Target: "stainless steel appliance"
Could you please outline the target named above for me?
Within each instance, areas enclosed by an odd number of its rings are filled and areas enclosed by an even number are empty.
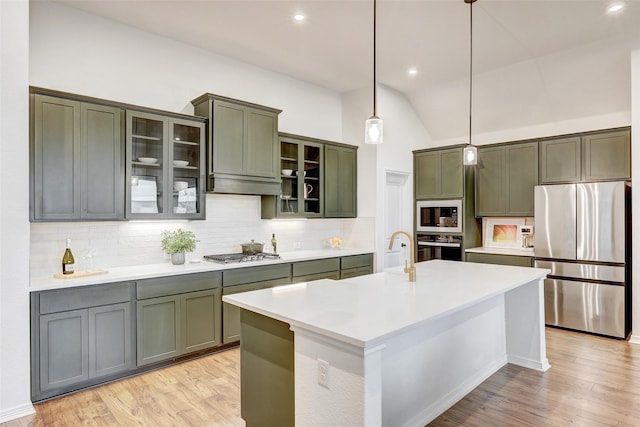
[[[462,200],[450,200],[416,201],[416,231],[420,232],[435,233],[439,232],[452,233],[462,233]]]
[[[630,197],[629,184],[625,182],[603,182],[572,184],[535,186],[535,249],[536,267],[551,269],[551,273],[545,281],[545,316],[547,324],[626,339],[630,331],[631,322],[630,299],[631,284],[630,277],[630,235],[629,231]]]
[[[462,261],[462,236],[442,235],[417,235],[417,244],[418,248],[417,259],[418,262],[437,259]]]
[[[280,255],[271,253],[266,253],[265,252],[252,254],[242,253],[221,254],[217,255],[206,255],[202,258],[206,261],[214,262],[223,264],[243,262],[247,262],[269,260],[280,259]]]

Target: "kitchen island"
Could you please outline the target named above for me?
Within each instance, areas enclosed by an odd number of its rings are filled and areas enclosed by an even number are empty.
[[[241,367],[242,383],[242,415],[248,425],[304,425],[423,426],[443,412],[508,362],[542,371],[550,368],[546,355],[544,329],[543,280],[549,270],[435,260],[416,264],[417,280],[414,284],[398,269],[341,281],[322,280],[227,296],[223,300],[242,309]]]

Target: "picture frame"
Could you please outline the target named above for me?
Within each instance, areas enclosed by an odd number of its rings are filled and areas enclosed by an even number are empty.
[[[520,226],[525,225],[525,218],[506,218],[502,219],[498,218],[486,219],[486,225],[484,233],[484,246],[492,248],[510,248],[514,249],[522,247],[522,236],[520,232]]]

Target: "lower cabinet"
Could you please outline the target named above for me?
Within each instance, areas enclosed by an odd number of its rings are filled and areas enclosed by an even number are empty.
[[[37,401],[76,390],[126,373],[134,368],[132,302],[133,283],[120,283],[100,286],[65,289],[32,293],[31,298],[31,340],[32,350],[31,355],[32,377],[31,381],[32,401]]]
[[[469,262],[482,263],[528,267],[534,267],[534,260],[533,256],[526,256],[508,255],[483,253],[466,252],[466,261]]]
[[[278,264],[274,265],[244,268],[233,270],[228,270],[223,272],[223,287],[222,291],[223,295],[227,295],[284,285],[291,283],[291,264]],[[222,326],[223,344],[240,341],[240,307],[222,302]]]
[[[211,272],[158,278],[142,280],[137,283],[137,365],[142,366],[159,362],[197,351],[217,346],[222,343],[221,336],[220,314],[221,306],[221,272]]]
[[[292,264],[292,283],[296,283],[324,279],[331,279],[340,280],[341,260],[339,256],[335,258],[332,258],[297,262]]]
[[[357,255],[342,257],[341,260],[341,269],[340,278],[345,279],[373,273],[373,254],[363,254],[361,255]]]

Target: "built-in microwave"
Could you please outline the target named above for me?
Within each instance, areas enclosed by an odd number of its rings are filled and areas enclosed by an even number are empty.
[[[416,232],[442,232],[451,233],[462,232],[462,200],[457,199],[453,200],[441,200],[417,201],[416,218]]]

